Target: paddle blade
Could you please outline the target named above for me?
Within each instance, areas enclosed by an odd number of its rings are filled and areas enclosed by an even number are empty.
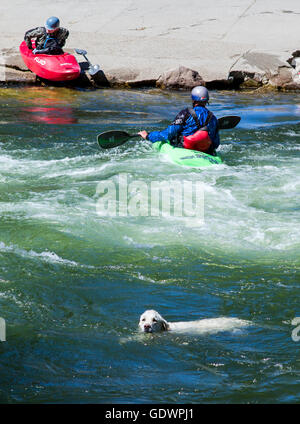
[[[120,131],[112,130],[114,131],[110,131],[104,132],[98,135],[97,138],[98,143],[102,148],[107,149],[119,146],[123,144],[127,141],[132,138],[138,137],[142,137],[138,134],[128,134],[128,133],[124,131]]]
[[[227,129],[231,129],[237,126],[241,119],[241,117],[237,116],[224,116],[226,117],[219,118],[218,121],[219,130]]]
[[[130,139],[130,134],[124,131],[108,131],[102,133],[97,136],[97,139],[98,143],[102,148],[107,149],[119,146],[123,144]]]
[[[86,55],[87,53],[88,52],[82,49],[75,49],[75,52],[80,55]]]
[[[93,76],[99,72],[100,70],[100,66],[98,65],[93,65],[89,67],[88,71],[91,76]]]

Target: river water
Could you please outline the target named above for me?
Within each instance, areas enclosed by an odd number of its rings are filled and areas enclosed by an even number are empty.
[[[186,403],[300,402],[300,343],[294,318],[299,317],[300,247],[300,95],[288,94],[258,95],[212,91],[210,109],[219,117],[232,114],[240,115],[242,120],[235,130],[222,132],[220,153],[225,163],[201,170],[182,168],[154,152],[148,142],[133,139],[114,149],[101,151],[96,142],[96,134],[111,129],[119,129],[134,133],[142,129],[163,129],[181,108],[189,106],[189,93],[153,90],[112,90],[85,91],[44,88],[2,88],[0,95],[0,316],[6,320],[6,341],[0,344],[0,402],[13,402]],[[166,185],[201,182],[203,191],[204,224],[189,217],[162,213],[158,216],[137,216],[133,213],[111,216],[99,213],[99,182],[117,186],[120,177],[149,187],[152,181],[161,181]],[[139,315],[147,309],[155,309],[170,322],[220,317],[218,328],[194,332],[166,332],[146,335],[138,331]],[[226,328],[224,316],[248,321],[242,328]],[[139,200],[147,201],[149,193],[145,192]]]

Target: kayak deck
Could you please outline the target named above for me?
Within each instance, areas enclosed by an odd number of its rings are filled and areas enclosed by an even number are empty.
[[[164,141],[159,141],[152,144],[154,150],[167,155],[171,160],[173,162],[180,165],[190,167],[201,168],[223,163],[222,162],[222,158],[218,155],[214,156],[198,151],[182,148],[175,147]]]
[[[59,55],[33,54],[31,49],[28,48],[25,41],[23,41],[20,46],[19,49],[24,62],[29,69],[38,76],[45,79],[53,81],[67,81],[75,79],[80,75],[81,70],[79,65],[74,56],[68,53],[64,53]],[[34,42],[33,45],[34,48]]]

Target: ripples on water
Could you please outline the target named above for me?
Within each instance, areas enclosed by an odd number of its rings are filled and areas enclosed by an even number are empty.
[[[115,149],[102,151],[97,147],[95,134],[112,128],[133,131],[164,128],[180,109],[189,103],[189,94],[153,91],[74,91],[62,89],[32,88],[28,89],[2,89],[0,96],[1,118],[0,137],[0,314],[7,323],[7,342],[0,344],[1,402],[296,402],[300,400],[299,365],[299,345],[291,339],[293,317],[300,316],[298,296],[300,236],[300,96],[295,94],[256,96],[245,94],[213,92],[210,108],[218,116],[237,114],[243,118],[236,130],[223,132],[220,151],[225,164],[199,171],[179,167],[158,156],[146,142],[131,141]],[[188,227],[186,217],[99,217],[96,211],[97,183],[107,180],[115,181],[122,172],[130,181],[141,180],[149,186],[151,181],[200,180],[204,183],[205,225]],[[138,316],[148,308],[157,309],[168,321],[186,321],[204,318],[234,317],[250,321],[252,325],[235,331],[196,335],[175,333],[146,335],[137,333]]]

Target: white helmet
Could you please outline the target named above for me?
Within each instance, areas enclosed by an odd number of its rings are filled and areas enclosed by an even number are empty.
[[[209,100],[209,94],[207,89],[203,86],[197,86],[193,88],[191,92],[191,97],[193,101],[203,102],[207,103]]]

